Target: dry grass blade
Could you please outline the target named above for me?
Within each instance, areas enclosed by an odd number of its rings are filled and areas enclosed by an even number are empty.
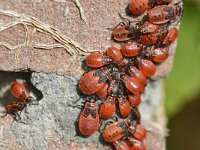
[[[47,24],[43,23],[39,21],[35,18],[18,14],[18,13],[11,11],[7,11],[0,9],[0,15],[4,15],[7,16],[14,18],[15,19],[7,23],[4,23],[0,24],[0,32],[1,32],[12,27],[17,25],[20,24],[24,26],[26,34],[25,41],[24,43],[19,45],[13,46],[9,45],[8,43],[2,42],[0,44],[8,48],[9,49],[16,49],[21,48],[29,43],[30,38],[30,34],[31,36],[36,32],[41,32],[49,35],[58,43],[54,45],[43,44],[39,44],[33,45],[33,47],[43,49],[51,49],[61,47],[65,49],[70,55],[75,55],[79,54],[86,55],[92,52],[93,51],[88,51],[81,48],[76,42],[69,38],[60,31],[57,29]],[[33,31],[31,35],[28,30],[28,26],[30,26],[34,28],[34,33]]]

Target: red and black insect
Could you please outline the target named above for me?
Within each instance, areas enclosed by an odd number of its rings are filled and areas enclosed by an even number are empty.
[[[131,25],[131,21],[127,19],[120,16],[124,21],[114,29],[112,33],[113,37],[116,41],[121,42],[127,41],[131,39],[133,39],[145,34],[149,34],[159,32],[160,27],[157,25],[151,23],[147,21],[146,21],[142,24],[143,23],[134,24],[136,25]],[[137,44],[137,46],[141,46],[141,44]]]
[[[109,83],[105,83],[107,84],[100,90],[96,93],[100,98],[104,98],[110,93],[111,93],[112,90],[112,93],[117,93],[115,92],[119,89],[116,88],[118,88],[116,82],[116,81],[111,78],[109,78]]]
[[[104,98],[109,94],[111,90],[110,91],[109,85],[107,82],[103,87],[102,89],[97,92],[96,91],[97,96],[101,97],[99,98]]]
[[[163,42],[164,47],[165,46],[168,46],[175,41],[178,35],[178,31],[176,27],[172,28],[168,31],[168,32]]]
[[[104,55],[98,52],[95,52],[91,54],[86,57],[86,64],[91,67],[96,68],[98,68],[106,65],[111,63],[112,61],[112,59],[107,56]]]
[[[103,137],[105,141],[110,142],[114,142],[119,140],[127,134],[128,129],[130,125],[130,120],[128,119],[123,119],[125,120],[121,120],[110,124],[106,126],[102,133],[102,137]]]
[[[111,75],[109,71],[106,67],[102,67],[101,69],[93,70],[90,71],[84,74],[81,78],[79,82],[79,88],[83,94],[84,94],[88,95],[93,94],[97,92],[103,88],[106,84],[106,82],[110,77]]]
[[[99,112],[100,117],[104,119],[108,119],[112,117],[115,112],[116,108],[116,106],[115,102],[116,98],[115,99],[114,94],[113,96],[112,94],[108,96],[106,100],[102,103],[100,107]]]
[[[172,6],[170,5],[165,5],[157,6],[153,8],[149,11],[147,15],[148,21],[154,24],[158,24],[159,25],[167,23],[171,21],[176,20],[174,19],[178,16],[181,17],[182,13],[182,7],[177,4],[177,5]]]
[[[10,91],[12,95],[16,98],[20,98],[18,99],[22,100],[27,103],[31,103],[33,101],[33,97],[30,96],[28,91],[26,89],[24,85],[18,82],[14,82],[11,86]]]
[[[113,144],[115,148],[115,150],[129,150],[129,146],[125,141],[121,140],[117,141],[114,141]]]
[[[137,25],[135,28],[135,30],[141,34],[146,34],[153,33],[157,32],[160,27],[158,26],[160,25],[157,25],[153,24],[148,21],[145,21],[143,25]]]
[[[119,42],[122,42],[127,41],[131,39],[129,26],[123,25],[116,27],[113,31],[112,33],[113,39]]]
[[[124,73],[121,74],[121,79],[124,84],[129,91],[134,94],[138,94],[142,92],[143,89],[141,84],[140,83],[135,77],[131,77]]]
[[[97,130],[99,126],[99,121],[98,106],[96,101],[92,100],[86,102],[84,108],[81,113],[79,117],[78,123],[78,127],[81,134],[88,136],[94,134]]]
[[[167,47],[163,47],[165,48],[159,48],[152,50],[147,51],[144,53],[143,54],[144,57],[149,60],[156,62],[162,62],[166,60],[168,58],[169,54],[169,48]]]
[[[167,32],[168,31],[163,31],[161,32],[157,32],[149,34],[145,34],[140,36],[140,41],[142,44],[151,46],[154,45],[159,45],[163,43],[161,42],[165,39]]]
[[[129,42],[125,44],[121,47],[121,52],[124,56],[128,57],[132,57],[138,55],[143,49],[141,44],[134,42]]]
[[[150,77],[154,75],[156,71],[156,67],[154,63],[149,60],[140,58],[138,57],[136,61],[137,64],[139,69],[146,77]]]
[[[106,52],[108,56],[112,58],[113,59],[113,63],[120,67],[124,65],[123,57],[121,51],[116,47],[109,47]]]
[[[129,102],[126,97],[127,96],[121,95],[119,95],[118,100],[118,104],[120,113],[123,118],[127,118],[131,112],[131,107]]]
[[[141,85],[145,86],[147,82],[147,79],[145,75],[138,69],[134,66],[130,66],[128,67],[128,71],[130,75],[130,76],[136,78],[141,84]]]
[[[141,95],[139,94],[128,94],[128,99],[131,105],[132,106],[134,107],[138,107],[139,103],[140,105],[141,99]]]
[[[131,1],[128,6],[128,7],[131,13],[135,15],[139,15],[143,13],[145,11],[152,7],[155,2],[155,0],[131,0]]]
[[[5,108],[6,112],[4,116],[1,117],[3,117],[7,116],[8,113],[10,115],[13,116],[14,120],[18,121],[19,120],[21,119],[20,115],[23,110],[27,107],[26,103],[25,103],[21,101],[19,102],[13,102],[10,104],[5,106]]]
[[[134,137],[135,138],[139,140],[144,140],[145,139],[147,135],[147,131],[146,130],[141,124],[137,124],[136,122],[132,122],[128,130]]]

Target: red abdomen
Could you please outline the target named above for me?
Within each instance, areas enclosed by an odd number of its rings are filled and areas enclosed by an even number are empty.
[[[100,116],[100,117],[104,119],[108,119],[112,117],[115,112],[116,108],[115,102],[115,98],[111,96],[107,96],[109,97],[103,102],[105,103],[102,103],[99,110]]]
[[[131,77],[135,77],[141,84],[141,85],[145,86],[147,82],[147,79],[145,75],[139,70],[135,67],[133,66],[131,66],[128,71],[131,76]]]
[[[144,59],[140,59],[139,57],[137,64],[138,62],[138,67],[141,72],[147,77],[150,77],[154,75],[156,71],[156,67],[154,63],[149,60]]]
[[[25,86],[22,84],[18,82],[14,82],[11,86],[10,91],[13,96],[20,99],[24,100],[28,98],[29,96],[29,94],[26,90]]]
[[[141,26],[141,31],[140,32],[144,34],[147,34],[156,32],[159,28],[159,26],[151,23],[147,21]]]
[[[128,43],[123,45],[121,49],[122,54],[127,57],[132,57],[138,55],[142,49],[140,45],[138,43],[134,42],[128,42]]]
[[[99,124],[99,117],[97,109],[97,104],[95,101],[94,103],[90,102],[86,102],[85,106],[79,117],[78,125],[79,129],[79,130],[81,133],[81,134],[89,136],[90,135],[91,135],[97,131]]]
[[[105,86],[103,86],[103,88],[96,93],[100,98],[104,98],[105,97],[109,94],[110,90],[109,91],[109,86],[106,82]]]
[[[86,59],[86,63],[88,66],[96,68],[101,67],[108,64],[112,61],[109,57],[103,55],[103,54],[96,52],[94,53],[93,53],[87,56]]]
[[[109,125],[107,125],[102,134],[103,137],[105,141],[110,142],[114,142],[121,139],[121,138],[125,136],[125,132],[126,133],[128,129],[126,123],[123,121],[117,121],[119,122],[115,122]]]
[[[97,118],[92,118],[92,116],[90,115],[87,117],[86,118],[81,114],[79,118],[79,129],[81,133],[81,134],[85,135],[89,135],[87,136],[91,135],[97,131],[99,124],[99,120],[98,116]]]
[[[154,45],[158,44],[163,41],[164,37],[165,39],[166,33],[165,32],[161,33],[157,32],[158,33],[154,33],[142,35],[141,34],[140,39],[141,43],[145,45]]]
[[[127,118],[129,115],[131,111],[131,107],[129,101],[125,98],[127,97],[123,96],[118,98],[118,102],[120,114],[121,114],[123,118]]]
[[[167,34],[163,42],[164,45],[167,46],[168,46],[175,41],[178,35],[178,31],[177,28],[173,27],[175,28],[171,28]]]
[[[145,128],[140,124],[134,126],[130,126],[129,131],[136,139],[140,140],[144,140],[146,138],[147,134],[147,132]]]
[[[174,8],[172,6],[162,5],[161,6],[157,6],[150,10],[147,15],[148,15],[148,21],[149,21],[154,24],[163,24],[168,22],[175,17]]]
[[[140,104],[141,100],[141,95],[139,94],[128,94],[128,98],[131,105],[131,106],[136,107]]]
[[[161,62],[165,61],[168,57],[169,55],[169,51],[168,47],[163,47],[165,48],[159,48],[149,51],[146,52],[147,59],[151,60],[155,62]]]
[[[142,86],[138,80],[136,78],[128,76],[129,75],[123,74],[122,73],[121,78],[122,80],[127,89],[131,92],[135,94],[137,94],[141,92],[142,90]]]
[[[119,66],[122,67],[120,66],[124,65],[122,53],[121,52],[118,48],[114,47],[109,47],[107,50],[107,55],[112,58],[114,62],[112,62]]]
[[[92,70],[84,74],[81,78],[79,82],[79,88],[83,94],[93,94],[102,89],[106,84],[107,79],[111,76],[110,75],[109,71],[105,68],[103,68],[96,70]]]
[[[145,11],[151,7],[151,5],[156,1],[154,0],[131,0],[131,2],[130,2],[128,7],[132,14],[138,15],[141,14]]]

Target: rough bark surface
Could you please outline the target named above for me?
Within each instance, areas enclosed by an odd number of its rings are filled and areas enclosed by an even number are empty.
[[[99,132],[88,138],[76,136],[76,127],[74,124],[81,110],[67,106],[81,97],[76,92],[76,86],[79,79],[83,72],[81,67],[84,57],[78,54],[78,50],[87,52],[92,50],[105,51],[107,47],[113,45],[120,46],[111,40],[111,31],[106,29],[115,26],[121,21],[117,13],[121,13],[125,16],[125,9],[129,0],[54,0],[33,0],[29,1],[25,0],[18,1],[12,0],[0,0],[0,71],[0,95],[1,113],[3,110],[3,106],[14,100],[9,92],[9,88],[12,81],[19,80],[24,82],[33,95],[40,100],[38,105],[33,105],[28,107],[28,113],[22,112],[22,122],[14,122],[11,116],[0,119],[0,149],[12,149],[19,150],[24,149],[53,150],[57,149],[61,150],[68,149],[112,149],[109,145],[103,142]],[[165,115],[162,110],[162,89],[161,82],[150,80],[145,92],[142,96],[142,102],[140,109],[144,124],[150,131],[146,140],[147,150],[160,150],[165,148]],[[158,79],[167,75],[171,69],[176,45],[175,42],[170,48],[170,57],[163,63],[157,67],[157,72],[153,79]],[[33,16],[40,24],[36,24],[26,23]],[[18,24],[13,23],[11,28],[5,29],[6,26],[18,20]],[[72,56],[68,53],[69,49],[74,52]],[[8,14],[13,14],[13,11],[16,16],[8,16]],[[26,73],[28,71],[35,71],[32,74]],[[11,73],[20,71],[24,73]],[[71,42],[67,43],[68,39]]]

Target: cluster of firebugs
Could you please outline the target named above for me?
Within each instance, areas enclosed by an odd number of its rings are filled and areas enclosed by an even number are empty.
[[[8,113],[10,115],[13,116],[14,120],[18,121],[19,120],[21,119],[20,115],[23,110],[26,109],[28,104],[32,104],[36,102],[37,102],[29,93],[23,84],[18,82],[13,82],[11,86],[10,91],[13,97],[17,98],[18,99],[20,100],[16,102],[13,102],[5,106],[5,108],[6,112],[4,116],[0,116],[3,117],[7,116]]]
[[[149,78],[155,74],[156,70],[156,65],[161,63],[167,59],[169,54],[169,45],[174,42],[178,35],[178,31],[176,27],[168,27],[173,22],[179,22],[182,14],[182,2],[174,3],[174,0],[131,0],[127,7],[130,14],[134,16],[140,15],[147,11],[148,11],[141,21],[134,24],[128,19],[121,17],[122,21],[113,29],[112,36],[115,41],[122,43],[120,49],[116,47],[110,47],[103,53],[95,52],[87,56],[85,60],[86,65],[90,67],[90,71],[86,72],[81,78],[78,84],[78,88],[83,94],[87,96],[85,99],[85,104],[80,114],[78,121],[78,129],[82,135],[90,136],[99,130],[100,123],[100,118],[104,121],[115,117],[115,122],[108,121],[102,132],[101,136],[105,141],[113,144],[116,150],[146,150],[143,140],[146,138],[147,130],[141,125],[140,118],[140,114],[138,109],[141,99],[141,94],[144,90]],[[34,98],[30,96],[24,85],[15,81],[11,86],[10,91],[13,96],[20,100],[5,106],[6,113],[3,117],[9,114],[13,116],[15,120],[19,120],[21,111],[27,107],[27,105],[33,102]],[[102,102],[99,107],[97,100],[101,100]]]
[[[161,63],[167,59],[169,54],[169,45],[174,42],[178,35],[178,31],[176,27],[168,27],[173,22],[179,23],[182,13],[182,2],[176,3],[172,0],[131,0],[127,7],[130,14],[134,15],[134,16],[143,14],[144,12],[148,11],[141,21],[134,24],[128,19],[121,16],[122,20],[115,28],[113,28],[112,36],[115,41],[119,43],[121,42],[121,49],[113,46],[108,48],[105,53],[94,52],[86,57],[85,61],[86,65],[90,67],[90,70],[83,75],[80,80],[78,85],[79,89],[87,98],[83,109],[80,114],[78,121],[78,127],[81,134],[89,136],[95,133],[99,128],[100,117],[104,121],[112,118],[117,115],[115,121],[108,121],[102,131],[101,137],[106,141],[113,144],[116,150],[146,150],[143,140],[146,138],[147,130],[140,124],[140,116],[138,106],[141,100],[141,94],[144,90],[147,83],[148,79],[154,75],[156,71],[156,65]],[[98,105],[97,100],[101,99],[101,104]]]

